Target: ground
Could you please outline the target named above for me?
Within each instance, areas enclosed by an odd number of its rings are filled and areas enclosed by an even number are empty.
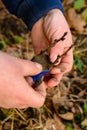
[[[54,88],[50,89],[47,90],[47,97],[45,103],[41,108],[37,109],[28,108],[23,110],[17,109],[10,109],[8,110],[0,108],[0,130],[87,130],[87,20],[84,20],[85,15],[83,15],[83,13],[87,8],[87,3],[85,3],[83,7],[78,7],[82,9],[78,12],[76,4],[73,0],[63,0],[63,4],[65,8],[65,14],[64,14],[69,24],[72,34],[73,38],[73,42],[77,44],[74,47],[74,62],[72,70],[67,74],[65,75],[59,85]],[[21,20],[12,15],[8,13],[1,3],[0,4],[0,48],[1,50],[10,54],[17,57],[30,60],[34,55],[30,33],[29,33],[27,28]]]

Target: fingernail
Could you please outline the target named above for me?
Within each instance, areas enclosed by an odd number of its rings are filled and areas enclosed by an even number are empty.
[[[57,55],[52,55],[50,58],[51,62],[53,62],[57,59]]]
[[[42,66],[38,63],[36,63],[36,66],[38,69],[42,69]]]

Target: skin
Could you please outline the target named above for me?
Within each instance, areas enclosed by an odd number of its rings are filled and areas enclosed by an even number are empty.
[[[51,74],[53,74],[53,78],[49,79],[47,82],[43,82],[39,85],[37,89],[33,89],[32,86],[33,82],[31,78],[32,75],[35,75],[41,72],[42,70],[42,68],[40,64],[26,60],[24,60],[14,57],[2,52],[0,52],[0,107],[9,108],[21,108],[32,107],[36,108],[42,106],[44,103],[46,96],[46,88],[50,86],[51,87],[52,87],[58,84],[60,81],[64,73],[69,72],[72,67],[73,60],[73,56],[72,49],[67,53],[67,55],[60,60],[57,67],[55,67],[51,70]],[[50,50],[48,54],[50,58],[51,62],[52,62],[56,59],[57,55],[61,55],[72,43],[72,39],[68,24],[67,23],[63,15],[60,10],[56,9],[53,9],[46,15],[36,22],[33,26],[31,33],[33,45],[36,54],[37,54],[42,50],[43,50],[48,47],[50,43],[56,39],[60,38],[64,33],[64,32],[68,32],[68,35],[66,36],[66,40],[62,42],[62,41],[57,44]]]

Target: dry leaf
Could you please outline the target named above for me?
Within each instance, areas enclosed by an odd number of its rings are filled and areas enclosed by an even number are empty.
[[[75,113],[79,114],[83,114],[83,109],[82,108],[78,103],[74,103]]]
[[[54,119],[56,123],[56,130],[65,130],[65,126],[62,122],[60,118],[55,114],[54,115]]]
[[[71,88],[67,87],[66,88],[66,84],[62,82],[60,82],[60,89],[59,87],[61,94],[61,96],[67,96],[69,92],[69,89]],[[68,83],[68,78],[66,82]]]
[[[55,125],[55,121],[52,119],[48,119],[46,122],[46,130],[56,130]]]
[[[86,90],[81,90],[78,94],[79,97],[83,97],[86,92]]]
[[[0,130],[2,130],[2,126],[0,124]]]
[[[69,8],[71,9],[68,9],[67,14],[68,14],[67,19],[71,28],[73,28],[80,34],[82,34],[84,30],[84,25],[85,27],[86,23],[79,14],[77,14],[75,10],[73,8]]]
[[[72,78],[72,81],[75,81],[80,83],[83,84],[87,83],[87,79],[82,78],[77,76],[77,77]]]
[[[48,130],[65,130],[65,126],[62,122],[60,118],[55,114],[54,115],[54,119],[49,119],[47,120],[45,129]]]
[[[6,122],[4,125],[3,130],[10,130],[11,128],[11,123],[10,122]]]
[[[3,8],[3,4],[0,0],[0,8]]]
[[[75,130],[83,130],[75,123],[73,123],[74,129]]]
[[[7,11],[1,1],[0,2],[0,20],[4,19],[4,18],[7,13]]]
[[[60,117],[66,120],[73,120],[74,116],[72,112],[68,112],[64,114],[58,114]]]
[[[67,4],[72,4],[74,1],[75,0],[67,0]]]
[[[87,126],[87,118],[86,118],[80,123],[84,126]]]

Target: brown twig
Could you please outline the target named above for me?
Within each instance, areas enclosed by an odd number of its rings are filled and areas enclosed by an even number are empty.
[[[44,50],[43,50],[39,53],[42,54],[46,52],[50,49],[55,46],[55,44],[59,42],[60,41],[64,41],[65,39],[66,34],[67,36],[67,32],[65,32],[61,38],[57,39],[56,39],[51,43],[49,47]]]
[[[53,63],[54,64],[58,63],[59,59],[66,55],[67,54],[70,49],[71,51],[71,48],[76,44],[72,44],[62,55],[58,55],[57,58]]]
[[[71,44],[71,45],[62,55],[58,55],[57,58],[53,63],[54,66],[57,62],[58,64],[59,59],[66,55],[76,44],[78,45],[80,43],[79,38],[79,36],[78,36],[73,44]]]

